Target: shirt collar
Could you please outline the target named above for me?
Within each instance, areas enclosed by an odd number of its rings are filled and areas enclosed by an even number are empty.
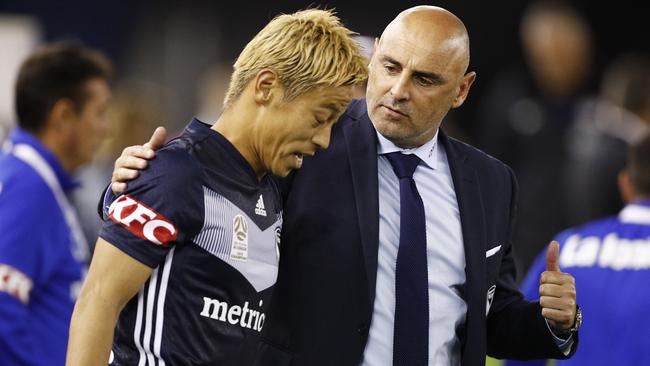
[[[34,148],[48,164],[54,172],[64,192],[68,192],[80,185],[68,172],[66,172],[58,159],[40,140],[30,133],[23,129],[16,127],[11,133],[9,137],[10,144],[26,144]]]
[[[193,118],[184,130],[188,133],[199,133],[209,137],[211,141],[216,142],[233,160],[237,165],[243,169],[245,173],[255,182],[259,182],[256,172],[253,169],[251,165],[230,141],[224,136],[217,131],[212,129],[212,125],[207,124],[197,118]],[[264,180],[271,175],[269,174],[265,174]]]
[[[619,214],[619,220],[626,223],[633,223],[637,224],[650,225],[650,200],[638,200],[627,204]]]
[[[377,131],[376,131],[378,139],[378,155],[381,155],[396,152],[401,152],[405,154],[414,154],[420,158],[428,167],[435,170],[438,169],[438,160],[436,155],[438,150],[438,130],[433,138],[424,144],[418,147],[409,149],[402,148],[396,145]]]

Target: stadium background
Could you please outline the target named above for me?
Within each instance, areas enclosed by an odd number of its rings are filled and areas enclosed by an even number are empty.
[[[114,61],[117,71],[116,85],[135,93],[142,92],[156,111],[145,115],[155,120],[148,123],[165,125],[173,131],[181,128],[192,116],[197,115],[207,121],[217,116],[220,105],[220,94],[225,87],[232,62],[247,41],[277,13],[298,11],[311,5],[335,9],[346,25],[362,35],[373,37],[379,36],[382,29],[400,10],[423,2],[403,1],[384,2],[370,1],[335,1],[309,2],[284,0],[268,1],[162,1],[142,0],[86,1],[78,0],[56,1],[36,1],[4,0],[0,3],[0,82],[0,126],[13,125],[12,90],[16,67],[29,51],[41,43],[67,39],[78,40],[88,46],[102,50]],[[476,139],[476,127],[481,120],[478,110],[478,102],[497,74],[508,66],[523,63],[519,26],[522,14],[531,1],[456,1],[425,2],[450,9],[465,22],[470,34],[472,58],[470,68],[478,72],[478,78],[465,105],[450,114],[446,125],[453,124],[454,134],[470,142]],[[640,11],[638,2],[626,0],[614,2],[569,1],[586,19],[593,31],[595,42],[594,66],[587,83],[583,86],[585,93],[596,93],[601,74],[607,65],[619,55],[630,52],[648,53],[650,46],[647,36],[647,15]],[[497,365],[498,361],[488,360],[488,365]],[[142,133],[146,135],[152,128],[146,127]],[[0,140],[8,127],[0,131]]]
[[[335,8],[346,25],[363,35],[375,37],[398,12],[410,6],[425,3],[443,6],[454,12],[465,22],[470,34],[472,53],[471,69],[478,71],[478,78],[466,104],[452,115],[455,124],[467,139],[473,140],[476,125],[481,120],[477,115],[477,105],[482,93],[499,70],[522,59],[518,28],[521,15],[530,1],[446,1],[426,2],[404,1],[381,2],[373,1],[331,1],[314,2],[290,0],[262,1],[169,1],[136,0],[94,1],[70,0],[53,2],[40,0],[33,1],[3,0],[0,4],[0,25],[19,15],[32,17],[39,41],[51,41],[63,39],[78,39],[88,46],[100,48],[116,63],[119,79],[134,79],[159,85],[164,92],[169,111],[161,122],[179,128],[193,115],[200,112],[200,84],[208,70],[226,71],[245,43],[277,13],[294,11],[312,5]],[[638,2],[626,0],[614,2],[569,1],[586,18],[594,31],[596,43],[595,66],[586,89],[595,90],[601,72],[612,59],[626,51],[649,52],[650,44],[647,40],[647,16],[639,10]],[[6,75],[3,80],[2,104],[7,104]],[[4,58],[12,56],[6,47],[2,47]],[[5,105],[1,118],[9,119]]]

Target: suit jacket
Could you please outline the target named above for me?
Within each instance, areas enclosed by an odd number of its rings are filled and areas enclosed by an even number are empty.
[[[362,359],[373,311],[377,266],[379,219],[376,133],[367,114],[365,100],[352,102],[332,131],[332,141],[329,149],[311,158],[307,157],[299,172],[282,181],[284,204],[284,223],[281,235],[281,256],[277,284],[262,327],[263,336],[253,365],[260,366],[335,366],[358,365]],[[510,238],[515,214],[516,181],[511,170],[501,162],[468,145],[448,137],[440,130],[439,141],[445,148],[458,201],[466,260],[465,298],[468,304],[465,328],[456,330],[462,343],[462,365],[484,365],[486,353],[493,357],[518,359],[571,357],[577,348],[578,334],[573,334],[574,345],[568,357],[559,352],[542,317],[539,303],[524,301],[514,282],[515,274]],[[98,215],[104,220],[105,194],[101,194],[97,207]]]
[[[377,145],[376,133],[367,114],[365,100],[354,101],[333,128],[330,148],[305,161],[301,169],[285,183],[284,224],[281,239],[279,276],[263,330],[263,338],[256,364],[273,366],[292,365],[357,365],[361,362],[373,311],[377,265],[379,219],[378,204]],[[462,365],[484,365],[486,353],[496,358],[565,358],[556,345],[542,316],[539,303],[524,301],[515,284],[515,270],[510,239],[515,213],[516,182],[512,172],[506,165],[470,146],[448,137],[440,130],[439,140],[446,149],[459,207],[466,261],[466,280],[465,297],[468,305],[465,327],[459,331],[462,347]],[[573,354],[577,345],[577,334],[574,334]],[[486,259],[486,252],[495,253]],[[494,296],[488,301],[490,291]]]

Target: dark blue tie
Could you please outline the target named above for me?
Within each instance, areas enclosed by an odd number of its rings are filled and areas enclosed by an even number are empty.
[[[395,281],[395,294],[396,298],[395,307],[393,357],[393,366],[426,366],[428,362],[428,336],[429,324],[428,283],[425,218],[424,207],[413,178],[413,173],[421,160],[415,154],[406,155],[398,152],[385,154],[399,179],[400,193],[400,235],[396,266]]]

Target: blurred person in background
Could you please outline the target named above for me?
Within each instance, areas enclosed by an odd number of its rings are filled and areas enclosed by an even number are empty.
[[[109,208],[109,219],[102,227],[88,275],[75,308],[70,328],[67,365],[128,365],[161,363],[172,365],[250,365],[257,355],[259,341],[278,273],[280,235],[283,219],[280,191],[271,175],[285,176],[303,166],[303,158],[329,146],[331,128],[351,100],[353,85],[367,77],[367,65],[349,31],[331,11],[312,9],[275,17],[246,45],[235,63],[221,115],[212,126],[193,119],[180,137],[167,144],[126,190]]]
[[[563,178],[565,214],[568,222],[575,225],[618,212],[623,206],[617,186],[617,175],[625,166],[628,147],[640,141],[650,129],[650,59],[642,55],[629,54],[619,57],[607,69],[601,82],[600,92],[597,97],[584,100],[577,108],[576,118],[567,132],[566,141],[566,156]]]
[[[97,148],[97,152],[93,160],[76,171],[74,177],[83,184],[72,192],[71,201],[77,210],[82,228],[88,243],[91,255],[103,222],[96,214],[97,196],[105,189],[106,181],[111,179],[115,159],[119,156],[124,148],[146,140],[158,124],[167,125],[168,111],[174,106],[168,95],[160,85],[153,83],[134,80],[122,80],[114,84],[111,102],[107,112],[107,118],[110,122],[108,126],[106,139]]]
[[[522,44],[526,63],[525,67],[511,67],[494,80],[481,101],[478,117],[478,136],[481,146],[488,152],[511,166],[517,176],[520,188],[517,221],[513,239],[518,244],[514,249],[514,256],[519,274],[524,273],[535,256],[554,234],[568,226],[563,186],[566,155],[566,134],[576,114],[576,109],[589,78],[592,66],[594,41],[591,28],[584,18],[566,3],[555,1],[539,1],[532,4],[525,12],[520,27]]]
[[[563,270],[574,275],[580,287],[580,305],[593,321],[586,322],[581,329],[581,350],[572,359],[557,361],[557,366],[604,366],[615,365],[619,366],[650,365],[650,319],[647,315],[647,310],[650,306],[650,293],[647,289],[650,278],[650,135],[629,149],[627,167],[617,175],[621,196],[626,205],[618,215],[605,218],[563,231],[555,239],[561,243],[559,265]],[[540,254],[522,284],[522,290],[528,299],[537,298],[540,287],[538,277],[544,269],[544,255]],[[507,366],[543,365],[545,361],[529,362],[509,361]]]
[[[105,111],[111,94],[108,83],[112,70],[110,62],[97,51],[71,44],[52,44],[33,54],[21,66],[15,88],[15,104],[18,127],[11,132],[0,153],[0,259],[0,364],[4,366],[17,365],[62,365],[65,361],[69,322],[87,265],[87,245],[78,220],[77,214],[68,200],[69,194],[79,184],[70,176],[76,169],[90,160],[104,137],[106,129]]]

